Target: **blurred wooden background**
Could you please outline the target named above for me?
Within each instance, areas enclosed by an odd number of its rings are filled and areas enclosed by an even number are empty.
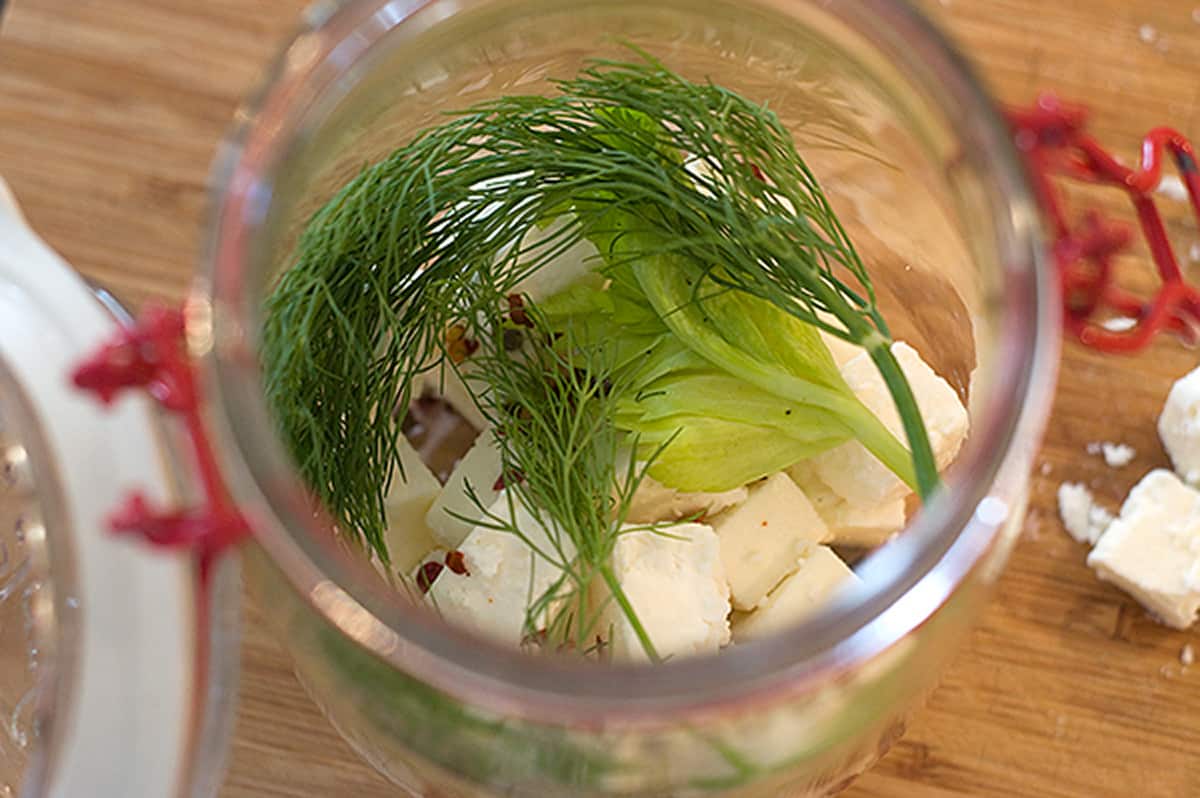
[[[1063,479],[1085,481],[1113,508],[1145,470],[1166,463],[1153,426],[1170,382],[1196,365],[1196,353],[1166,341],[1137,358],[1102,358],[1068,344],[1054,414],[1039,462],[1026,530],[992,606],[901,743],[846,794],[853,796],[1200,796],[1200,667],[1182,668],[1179,650],[1198,636],[1157,627],[1117,591],[1099,583],[1083,565],[1085,549],[1065,537],[1055,515],[1054,492]],[[304,0],[15,0],[0,32],[0,172],[9,180],[35,228],[76,267],[131,300],[183,293],[196,260],[209,163],[237,104],[296,21]],[[1200,135],[1200,4],[1179,0],[927,0],[925,9],[950,32],[1002,100],[1025,103],[1046,86],[1093,107],[1095,132],[1130,159],[1144,130],[1163,123]],[[346,748],[298,687],[283,656],[249,606],[238,726],[224,798],[394,795],[388,786]],[[1120,440],[1138,449],[1134,462],[1112,470],[1084,447],[1097,440]],[[1200,235],[1178,212],[1172,230],[1185,253]]]

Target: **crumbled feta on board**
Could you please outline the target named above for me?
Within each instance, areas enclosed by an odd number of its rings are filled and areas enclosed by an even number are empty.
[[[803,461],[787,469],[788,473],[808,498],[828,528],[828,536],[826,542],[845,546],[870,547],[881,545],[902,529],[907,521],[906,499],[902,497],[875,504],[870,503],[858,504],[849,502],[839,496],[817,476],[810,461]]]
[[[456,549],[475,525],[461,517],[477,520],[483,515],[480,506],[491,507],[499,496],[502,485],[498,486],[503,468],[501,452],[493,431],[489,428],[482,431],[469,449],[455,466],[446,483],[429,508],[425,521],[437,542],[450,549]],[[469,485],[480,503],[472,501]]]
[[[385,539],[393,570],[403,573],[409,572],[424,555],[437,545],[426,523],[426,513],[443,488],[436,477],[421,459],[419,454],[402,435],[398,442],[399,459],[403,474],[397,471],[384,501],[387,525]]]
[[[1060,486],[1057,494],[1059,513],[1065,529],[1072,538],[1081,543],[1095,544],[1113,520],[1112,514],[1096,503],[1092,494],[1083,484],[1064,482]]]
[[[1200,484],[1200,367],[1174,382],[1158,420],[1158,432],[1175,470],[1187,483],[1194,485]]]
[[[514,496],[511,509],[508,492],[502,492],[488,511],[491,515],[511,521],[525,539],[509,531],[480,526],[473,528],[458,548],[462,554],[467,573],[459,574],[448,568],[442,570],[428,591],[426,599],[446,621],[515,647],[521,645],[529,603],[545,594],[563,575],[560,565],[575,558],[575,549],[568,536],[542,526]],[[543,624],[548,618],[536,619]]]
[[[724,573],[717,536],[711,527],[696,523],[684,523],[666,527],[620,532],[614,547],[611,564],[617,581],[654,646],[659,657],[664,659],[715,653],[730,640],[729,614],[730,610],[729,588]],[[602,607],[599,628],[608,639],[613,659],[619,661],[648,661],[648,656],[626,615],[612,598],[600,579],[596,583]]]
[[[1200,492],[1188,487],[1173,472],[1158,468],[1148,474],[1133,488],[1121,509],[1120,516],[1107,527],[1086,561],[1102,579],[1111,582],[1129,593],[1166,624],[1183,630],[1192,624],[1200,607]]]
[[[767,595],[795,566],[797,560],[808,545],[824,541],[828,534],[827,527],[805,495],[786,473],[780,472],[752,488],[745,502],[710,520],[720,540],[720,554],[729,583],[734,608],[749,610],[759,605]]]
[[[772,590],[760,607],[737,620],[733,626],[733,637],[737,643],[759,639],[787,628],[814,613],[839,588],[849,581],[857,581],[858,577],[829,547],[813,544],[805,550],[799,560],[797,569]]]

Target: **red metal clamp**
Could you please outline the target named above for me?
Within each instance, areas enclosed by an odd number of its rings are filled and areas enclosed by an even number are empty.
[[[142,494],[134,491],[107,521],[112,532],[139,535],[154,546],[191,549],[197,557],[201,578],[205,579],[219,554],[249,536],[251,529],[233,503],[223,481],[201,415],[201,394],[194,367],[187,354],[184,317],[180,311],[150,304],[132,327],[124,328],[77,367],[72,376],[73,383],[107,405],[128,389],[144,389],[167,410],[181,416],[202,485],[204,500],[200,507],[178,510],[153,507]]]
[[[1053,238],[1053,248],[1065,304],[1064,322],[1067,330],[1086,346],[1109,352],[1134,352],[1147,346],[1159,331],[1170,331],[1191,344],[1200,340],[1200,293],[1183,276],[1152,195],[1161,180],[1164,150],[1171,154],[1197,219],[1200,223],[1200,178],[1192,146],[1180,132],[1162,126],[1152,130],[1143,138],[1139,168],[1125,167],[1086,132],[1087,111],[1064,103],[1052,94],[1043,94],[1032,108],[1010,111],[1008,117]],[[1062,196],[1051,180],[1055,175],[1123,189],[1131,199],[1162,283],[1154,297],[1147,301],[1114,286],[1113,259],[1133,241],[1132,228],[1089,211],[1076,221],[1068,220]],[[1112,311],[1134,321],[1127,331],[1110,330],[1095,322],[1098,311]]]

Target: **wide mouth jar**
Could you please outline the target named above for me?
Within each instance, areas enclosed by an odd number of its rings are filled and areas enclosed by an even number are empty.
[[[189,308],[190,342],[205,358],[211,417],[232,489],[253,524],[265,566],[308,617],[379,666],[495,717],[580,730],[696,723],[727,710],[774,704],[846,679],[908,639],[944,650],[945,639],[917,635],[967,585],[992,579],[1023,513],[1025,479],[1048,409],[1057,353],[1057,296],[1042,255],[1035,203],[1001,117],[962,59],[919,14],[901,2],[614,0],[362,0],[314,7],[238,121],[219,158],[203,275]],[[795,628],[712,657],[603,669],[521,654],[462,633],[396,599],[367,566],[331,539],[327,525],[308,510],[307,491],[278,435],[266,402],[260,357],[265,299],[294,254],[297,236],[311,215],[364,166],[380,160],[450,111],[505,94],[549,94],[553,78],[572,77],[588,59],[628,57],[628,43],[641,47],[690,80],[712,80],[769,106],[785,123],[871,266],[877,264],[881,301],[899,338],[910,339],[968,402],[972,431],[940,491],[912,520],[905,532],[855,565],[862,583]],[[352,723],[330,706],[341,700],[309,687],[343,729]],[[324,657],[310,648],[296,652],[299,660]]]

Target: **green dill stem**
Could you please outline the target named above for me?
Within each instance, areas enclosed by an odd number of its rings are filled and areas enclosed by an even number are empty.
[[[621,608],[642,646],[652,663],[657,664],[661,661],[653,643],[635,611],[611,569],[610,565],[605,563],[597,567],[611,592],[614,599]]]
[[[873,306],[868,315],[874,323],[874,328],[840,296],[835,295],[823,285],[816,285],[813,292],[821,295],[833,312],[846,326],[854,341],[869,353],[894,401],[911,450],[898,457],[895,449],[899,444],[874,413],[867,413],[866,430],[858,430],[861,443],[916,492],[925,503],[940,483],[940,477],[922,416],[910,385],[891,349],[892,340],[881,314]],[[871,426],[883,430],[883,436],[869,434]]]
[[[916,473],[916,489],[922,501],[927,501],[939,484],[939,476],[936,462],[924,423],[912,389],[886,339],[879,336],[865,347],[880,373],[895,403],[912,450],[912,463]]]

